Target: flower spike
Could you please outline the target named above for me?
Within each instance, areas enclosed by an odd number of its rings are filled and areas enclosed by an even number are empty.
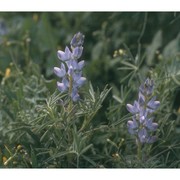
[[[134,135],[138,138],[139,142],[144,143],[152,143],[156,141],[157,139],[157,137],[155,136],[151,136],[151,132],[156,131],[158,127],[158,124],[153,122],[153,118],[154,120],[152,113],[159,107],[160,103],[159,101],[156,101],[156,97],[151,97],[153,92],[154,86],[154,81],[148,78],[139,88],[139,93],[138,100],[133,102],[135,103],[133,105],[129,104],[126,105],[128,111],[133,115],[132,120],[133,118],[133,121],[129,120],[127,123],[128,131],[129,133]]]
[[[67,46],[65,49],[65,51],[58,50],[57,55],[60,60],[64,62],[61,62],[61,67],[54,67],[54,72],[58,77],[62,79],[61,82],[57,82],[57,87],[59,91],[63,93],[64,92],[68,91],[69,93],[69,95],[73,101],[75,101],[79,100],[80,97],[78,93],[78,88],[79,88],[85,83],[86,79],[86,78],[81,76],[82,74],[82,69],[84,66],[84,60],[78,62],[77,60],[81,57],[83,51],[83,47],[82,47],[84,40],[84,36],[82,33],[78,32],[79,33],[75,34],[70,43],[71,47],[71,51]]]

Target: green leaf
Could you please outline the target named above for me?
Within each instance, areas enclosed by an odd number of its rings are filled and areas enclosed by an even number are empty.
[[[93,144],[91,144],[87,146],[82,150],[81,149],[80,155],[82,155],[83,154],[93,146]]]
[[[51,156],[51,157],[46,160],[46,162],[52,161],[53,160],[57,158],[59,158],[63,156],[65,156],[71,154],[76,154],[76,155],[78,154],[74,151],[64,151],[62,152],[61,152]]]
[[[94,161],[90,158],[88,156],[82,155],[83,158],[95,167],[97,167],[97,165],[95,161]]]
[[[37,168],[38,166],[37,158],[35,153],[31,145],[31,158],[32,164],[32,168]]]

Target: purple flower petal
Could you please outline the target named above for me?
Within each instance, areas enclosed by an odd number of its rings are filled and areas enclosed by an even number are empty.
[[[154,110],[158,108],[160,104],[160,102],[159,101],[155,101],[156,97],[154,96],[147,104],[148,107]]]
[[[152,94],[154,86],[154,84],[153,80],[152,80],[148,78],[147,78],[144,84],[141,84],[140,88],[139,86],[139,89],[143,94],[148,95],[148,96]]]
[[[73,79],[75,83],[81,78],[82,72],[77,72],[73,74]]]
[[[82,78],[78,78],[80,79],[76,81],[77,85],[80,86],[81,86],[85,83],[86,79],[85,77],[80,77]]]
[[[136,120],[131,121],[130,119],[127,123],[128,128],[135,129],[139,126],[138,125],[136,121]]]
[[[138,125],[136,120],[133,118],[133,121],[129,120],[127,123],[128,131],[130,134],[137,134],[138,129]]]
[[[145,143],[146,141],[147,136],[147,132],[145,128],[144,128],[140,130],[139,129],[138,136],[141,143]]]
[[[130,105],[132,104],[127,104],[126,107],[129,112],[134,114],[135,113],[134,110],[134,106]]]
[[[68,47],[66,47],[65,50],[65,52],[64,52],[60,50],[58,50],[57,55],[60,60],[65,61],[70,60],[71,56],[71,53]]]
[[[144,94],[145,93],[145,89],[144,84],[141,84],[139,88],[139,91]]]
[[[77,47],[73,49],[72,58],[75,59],[79,59],[81,56],[83,51],[83,47]]]
[[[156,123],[152,123],[152,128],[150,129],[154,131],[158,128],[158,124]]]
[[[81,60],[78,64],[78,69],[80,70],[84,67],[85,63],[83,59],[82,62]]]
[[[77,94],[73,96],[72,99],[74,102],[78,101],[80,98],[79,94]]]
[[[74,70],[78,69],[78,64],[76,60],[71,60],[70,62],[72,67],[73,67]]]
[[[81,33],[79,32],[75,34],[70,43],[70,45],[74,48],[78,46],[82,46],[84,42],[84,35]]]
[[[139,120],[142,125],[144,123],[146,119],[145,116],[140,116]]]
[[[153,91],[154,84],[153,80],[152,80],[148,78],[147,78],[144,84],[144,87],[145,85],[147,95],[151,95]]]
[[[157,137],[155,136],[150,136],[152,137],[148,137],[146,141],[146,143],[150,143],[148,144],[153,143],[156,141],[157,141]]]
[[[149,112],[145,109],[144,108],[144,107],[140,107],[139,113],[139,117],[143,117],[143,115],[146,120],[148,113]]]
[[[139,93],[139,97],[138,101],[140,105],[144,105],[145,101],[145,99],[144,95],[140,92]]]
[[[147,120],[145,125],[149,130],[154,131],[158,128],[158,124],[156,123],[154,123],[152,122],[153,118],[151,118]]]
[[[73,88],[71,96],[73,101],[75,101],[79,100],[80,96],[79,96],[77,88]]]
[[[70,66],[68,72],[68,73],[71,77],[72,75],[74,71],[73,72],[73,68],[74,67]]]
[[[58,77],[62,77],[65,76],[66,72],[65,70],[57,67],[54,67],[54,72]]]
[[[63,83],[57,82],[57,87],[60,92],[65,92],[67,89],[67,85],[66,87]]]
[[[134,104],[134,106],[130,104],[127,104],[126,106],[127,110],[133,114],[134,114],[138,113],[139,109],[139,105],[137,101],[135,101]]]
[[[63,77],[62,82],[68,89],[69,87],[69,82],[66,77]]]
[[[133,135],[137,133],[137,130],[129,128],[128,127],[128,132]]]

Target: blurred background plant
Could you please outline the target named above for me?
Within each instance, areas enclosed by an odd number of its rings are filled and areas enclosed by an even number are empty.
[[[179,167],[180,155],[179,151],[180,145],[180,67],[180,13],[156,12],[152,13],[140,12],[82,12],[24,13],[14,13],[0,13],[0,133],[0,167],[6,168],[13,167],[62,167],[66,168],[73,167],[83,167],[92,168],[99,167],[116,168],[141,167],[150,168],[161,167],[165,168],[174,167]],[[53,67],[58,66],[57,50],[63,50],[69,43],[75,33],[80,31],[85,35],[84,50],[81,59],[85,59],[84,75],[88,81],[81,91],[82,101],[73,104],[72,111],[67,111],[67,105],[59,101],[67,94],[62,94],[56,90],[56,78],[53,72]],[[159,125],[156,134],[159,138],[156,142],[145,147],[146,154],[140,161],[137,157],[136,146],[133,138],[128,134],[127,121],[131,119],[131,115],[126,108],[127,103],[132,104],[138,94],[139,86],[147,77],[152,78],[155,84],[155,93],[161,105],[154,114],[155,120]]]

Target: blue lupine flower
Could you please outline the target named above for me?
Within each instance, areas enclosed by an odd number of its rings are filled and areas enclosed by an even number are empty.
[[[60,76],[60,78],[65,76],[66,72],[66,70],[64,64],[61,64],[61,68],[55,67],[54,68],[54,72],[59,78]]]
[[[83,47],[82,47],[84,40],[84,36],[82,33],[78,32],[78,33],[74,35],[73,39],[72,39],[70,44],[71,46],[71,50],[67,47],[66,47],[64,52],[60,50],[57,53],[58,58],[62,61],[61,64],[60,68],[58,67],[54,67],[54,72],[59,78],[63,78],[61,82],[57,82],[57,87],[59,91],[63,93],[64,92],[69,91],[70,94],[69,94],[73,101],[77,101],[80,97],[78,93],[78,88],[79,88],[85,83],[86,79],[85,77],[82,77],[82,67],[83,69],[85,63],[84,60],[78,61],[80,62],[76,61],[81,57],[83,51]]]
[[[133,114],[135,114],[139,112],[140,111],[140,107],[138,102],[136,101],[134,101],[134,105],[128,104],[127,103],[127,107],[128,111],[132,113]]]
[[[152,119],[154,118],[151,118],[147,120],[146,121],[145,125],[149,130],[154,131],[158,128],[158,124],[157,123],[153,123]]]
[[[83,47],[75,47],[72,52],[72,59],[75,59],[76,60],[80,58],[82,54],[83,50]]]
[[[160,103],[159,101],[154,101],[156,100],[156,96],[154,96],[147,104],[147,109],[151,114],[153,112],[159,107]]]
[[[142,128],[138,131],[138,137],[141,143],[145,143],[148,137],[148,135],[147,131],[144,127]]]
[[[60,50],[58,50],[57,55],[60,60],[65,61],[66,61],[71,59],[71,54],[72,54],[68,47],[66,47],[65,50],[65,52],[64,52]]]
[[[141,92],[146,96],[152,95],[153,90],[154,86],[154,81],[148,78],[147,78],[144,84],[141,85],[139,89],[140,91]]]
[[[151,135],[151,132],[156,131],[158,127],[158,124],[153,122],[154,117],[153,119],[152,113],[159,107],[160,103],[159,101],[156,101],[156,96],[152,97],[153,90],[154,86],[154,84],[153,80],[149,79],[146,79],[145,83],[140,86],[139,89],[138,101],[135,100],[133,105],[129,104],[126,105],[128,111],[133,115],[132,120],[130,120],[127,122],[128,132],[131,134],[136,136],[141,143],[152,143],[156,141],[157,139],[157,137]]]
[[[84,35],[82,33],[78,32],[79,33],[75,34],[70,43],[70,44],[72,48],[75,47],[79,47],[83,45],[84,41]]]
[[[133,118],[133,121],[128,121],[127,126],[128,126],[128,130],[130,134],[136,134],[138,131],[137,132],[138,128],[138,124],[135,118]]]

